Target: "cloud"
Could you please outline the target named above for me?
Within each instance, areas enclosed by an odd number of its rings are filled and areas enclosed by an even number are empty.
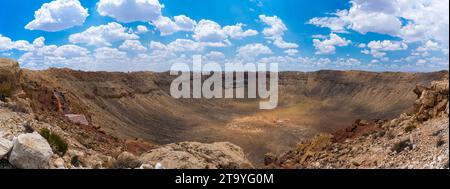
[[[24,53],[19,59],[18,61],[26,67],[33,69],[46,69],[49,67],[69,67],[74,69],[81,68],[88,64],[92,62],[92,58],[89,50],[85,48],[74,45],[64,45],[60,46],[52,45],[45,45],[45,37],[40,37],[35,39],[32,45],[33,49]]]
[[[101,16],[108,16],[114,18],[119,22],[128,23],[140,21],[143,22],[151,22],[157,19],[161,16],[161,11],[164,5],[160,4],[158,0],[100,0],[97,5],[97,10]]]
[[[89,55],[90,51],[85,48],[74,45],[64,45],[55,49],[54,54],[55,56],[67,58],[82,57]]]
[[[100,60],[102,62],[108,62],[115,63],[113,62],[122,63],[126,63],[126,62],[122,60],[126,60],[128,58],[127,53],[119,50],[115,48],[105,47],[100,47],[102,48],[95,49],[94,52],[94,56],[96,60]]]
[[[170,35],[174,33],[179,31],[179,29],[175,22],[173,22],[170,18],[166,17],[160,17],[151,23],[160,31],[161,36],[165,36]]]
[[[34,48],[34,46],[27,41],[26,40],[22,40],[14,41],[7,37],[0,34],[0,51],[18,50],[21,51],[32,51]]]
[[[193,31],[194,31],[193,38],[197,41],[205,43],[210,43],[209,47],[210,46],[226,46],[230,45],[229,39],[241,39],[252,36],[259,34],[257,31],[250,29],[244,31],[242,27],[246,25],[240,23],[233,25],[226,26],[222,28],[222,26],[215,22],[210,20],[200,20],[196,26]]]
[[[272,16],[272,17],[264,15],[260,15],[259,17],[261,22],[270,27],[263,28],[263,32],[264,36],[268,39],[272,40],[273,44],[279,48],[285,49],[298,48],[298,44],[286,42],[283,38],[285,31],[287,31],[288,30],[286,26],[281,19],[276,16]]]
[[[139,34],[143,34],[148,32],[149,31],[147,27],[143,25],[138,25],[136,28],[136,33]]]
[[[400,36],[405,40],[409,42],[422,41],[432,40],[435,41],[440,42],[441,45],[448,47],[449,39],[449,1],[437,0],[429,0],[407,1],[402,1],[398,0],[398,5],[399,9],[397,13],[399,17],[403,18],[407,20],[407,24],[402,28]]]
[[[337,58],[337,60],[335,62],[336,66],[341,67],[348,67],[359,66],[362,62],[360,60],[353,58]]]
[[[193,38],[197,41],[204,42],[221,42],[227,39],[227,36],[225,32],[224,32],[219,24],[213,21],[209,20],[200,20],[200,21],[196,27],[195,26]]]
[[[198,52],[202,51],[208,46],[207,43],[204,43],[195,41],[188,39],[175,39],[177,40],[173,41],[166,45],[162,43],[154,41],[151,41],[149,45],[150,49],[154,51],[166,51],[172,53],[181,53]]]
[[[330,28],[332,32],[339,33],[347,33],[346,26],[349,24],[343,20],[339,18],[335,17],[317,17],[309,20],[308,23],[319,27],[326,28]]]
[[[255,30],[250,29],[245,31],[241,28],[245,25],[241,23],[238,23],[238,24],[231,26],[225,26],[223,29],[223,30],[230,38],[235,39],[241,39],[252,36],[258,35],[258,32]]]
[[[136,52],[143,52],[147,51],[147,48],[142,45],[140,41],[136,40],[125,40],[122,45],[120,45],[119,49],[127,51]]]
[[[367,48],[368,46],[371,50],[384,51],[389,51],[406,50],[408,47],[409,46],[405,43],[398,41],[382,40],[384,41],[372,41],[368,43]]]
[[[195,21],[184,15],[174,16],[174,21],[168,17],[166,17],[162,16],[152,22],[152,26],[153,25],[157,28],[158,28],[162,36],[172,35],[173,34],[180,31],[192,31],[196,25],[196,21]]]
[[[282,38],[278,38],[273,41],[273,44],[279,48],[286,49],[295,49],[299,47],[299,45],[295,43],[291,43],[285,42]]]
[[[13,49],[15,49],[21,51],[32,51],[34,48],[34,46],[27,41],[23,40],[19,40],[14,42]]]
[[[166,45],[162,44],[161,42],[151,41],[149,45],[150,49],[155,50],[165,50],[167,49]]]
[[[59,31],[81,25],[85,22],[86,18],[89,16],[87,8],[84,8],[78,0],[56,0],[49,3],[43,4],[41,8],[35,12],[35,19],[27,24],[25,28],[29,30],[39,30],[53,32]]]
[[[224,59],[225,57],[225,55],[221,52],[216,51],[213,51],[209,52],[207,55],[206,53],[206,58],[211,60],[215,60]]]
[[[369,50],[366,49],[361,52],[365,54],[372,54],[371,55],[376,58],[381,58],[385,56],[387,54],[386,51],[393,51],[406,50],[408,47],[409,46],[405,43],[400,41],[396,41],[385,40],[381,41],[372,41],[367,44],[367,46],[370,50],[370,53],[369,52]]]
[[[180,31],[193,31],[197,23],[197,22],[190,18],[184,15],[179,15],[174,17],[175,22]]]
[[[115,22],[112,22],[105,25],[93,26],[84,31],[80,33],[70,35],[69,40],[71,43],[78,44],[86,44],[92,46],[110,46],[115,42],[132,39],[136,39],[140,38],[136,35],[128,32],[128,29],[119,24]]]
[[[382,34],[386,34],[394,36],[398,35],[401,28],[402,24],[399,18],[394,15],[383,12],[377,11],[377,9],[372,9],[375,3],[360,4],[357,2],[353,2],[352,5],[353,5],[347,13],[347,11],[343,11],[339,14],[341,19],[345,22],[349,23],[348,28],[352,29],[360,33],[365,34],[369,32],[373,32]],[[388,0],[382,0],[377,3],[384,3]]]
[[[336,48],[336,46],[342,47],[346,46],[351,43],[351,41],[344,38],[342,38],[336,34],[332,33],[331,33],[328,39],[325,39],[321,41],[320,39],[313,39],[313,44],[317,51],[316,54],[335,54]]]
[[[286,26],[281,19],[276,16],[272,16],[272,17],[264,15],[260,15],[259,17],[261,21],[269,27],[264,28],[263,32],[264,36],[265,36],[272,39],[276,39],[281,37],[285,34],[283,33],[288,30]]]
[[[271,54],[273,53],[270,48],[262,44],[258,43],[253,43],[255,44],[248,44],[237,49],[237,56],[246,59],[253,59],[261,55],[266,55]]]
[[[0,51],[11,50],[13,47],[13,43],[11,39],[0,34]]]
[[[285,50],[284,53],[288,54],[290,56],[294,56],[298,54],[298,50],[296,49],[287,49],[289,50]]]
[[[448,47],[449,39],[449,1],[435,0],[419,0],[415,1],[403,0],[379,0],[375,1],[369,0],[350,0],[351,6],[348,10],[342,10],[338,11],[331,17],[324,17],[312,18],[309,23],[313,24],[320,27],[327,27],[334,31],[344,29],[350,29],[358,32],[364,34],[371,32],[390,35],[395,37],[399,37],[408,42],[415,42],[432,40],[438,42],[442,45]]]
[[[167,45],[167,50],[174,52],[196,52],[201,51],[205,48],[204,47],[201,43],[187,39],[176,39],[176,40],[172,42]]]
[[[422,52],[432,51],[436,51],[441,50],[441,49],[440,45],[436,42],[434,42],[430,40],[427,41],[421,46],[417,48],[417,51]]]

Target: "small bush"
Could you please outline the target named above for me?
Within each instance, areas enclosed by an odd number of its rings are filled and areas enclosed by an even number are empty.
[[[76,155],[72,157],[71,160],[71,164],[76,167],[78,167],[82,164],[81,163],[79,156]]]
[[[385,136],[386,135],[386,131],[384,130],[380,130],[382,131],[377,132],[373,135],[374,139],[380,138]]]
[[[396,152],[399,153],[403,151],[403,150],[407,150],[412,149],[413,145],[409,139],[407,139],[402,141],[401,141],[397,143],[393,146],[391,150]]]
[[[40,130],[39,134],[44,138],[45,138],[47,141],[50,136],[50,130],[46,128],[45,128],[41,130]]]
[[[25,127],[25,132],[28,133],[33,133],[35,130],[33,128],[29,123],[24,123],[26,124],[23,124],[24,129]]]
[[[407,133],[409,133],[415,130],[416,128],[416,126],[414,125],[408,125],[408,126],[404,128],[404,131]]]
[[[1,81],[1,78],[0,80],[0,100],[5,101],[7,97],[8,98],[11,97],[11,96],[13,92],[13,86],[12,82],[8,81],[9,80]]]
[[[124,153],[120,155],[119,156],[116,161],[112,163],[112,167],[110,168],[117,169],[134,169],[139,167],[142,163],[140,160],[133,155],[129,153]]]
[[[441,137],[437,142],[436,145],[437,149],[438,148],[442,146],[446,143]]]
[[[52,132],[48,129],[45,128],[40,131],[41,136],[46,139],[52,148],[54,152],[61,156],[62,156],[67,152],[68,148],[68,143],[61,137],[55,133]]]

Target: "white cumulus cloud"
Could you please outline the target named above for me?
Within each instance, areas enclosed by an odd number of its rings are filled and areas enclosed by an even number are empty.
[[[148,32],[149,31],[147,27],[143,25],[138,25],[136,28],[136,33],[139,34],[143,34]]]
[[[283,39],[284,33],[288,30],[286,26],[280,18],[276,16],[272,16],[260,15],[259,17],[260,21],[269,27],[267,27],[263,29],[263,33],[266,38],[272,40],[273,44],[279,48],[285,49],[289,49],[298,48],[298,44],[294,43],[287,42]]]
[[[125,40],[134,39],[138,39],[139,37],[133,33],[129,33],[127,28],[123,27],[122,25],[115,22],[112,22],[105,25],[93,26],[84,31],[80,33],[72,34],[69,38],[69,42],[76,44],[85,44],[93,46],[111,46],[113,42],[121,41]]]
[[[409,46],[405,43],[401,41],[396,41],[385,40],[381,41],[372,41],[367,44],[367,46],[370,50],[370,53],[369,52],[369,50],[366,49],[362,51],[365,54],[370,54],[376,58],[381,58],[385,56],[387,54],[386,51],[393,51],[406,50],[408,47]]]
[[[345,29],[350,29],[358,32],[364,34],[371,32],[390,35],[395,37],[399,37],[408,42],[426,41],[431,40],[438,42],[442,45],[448,47],[449,39],[449,1],[441,0],[354,0],[350,0],[351,6],[348,10],[343,10],[337,11],[332,17],[323,17],[313,18],[308,22],[320,27],[327,27],[336,32]]]
[[[336,46],[343,47],[348,45],[352,42],[349,40],[344,39],[346,38],[342,38],[336,34],[332,33],[331,33],[328,39],[321,40],[319,39],[313,39],[313,44],[317,51],[316,50],[316,54],[335,54],[336,48]]]
[[[157,0],[100,0],[97,5],[97,10],[101,16],[108,16],[114,18],[119,22],[128,23],[139,21],[144,22],[149,22],[153,21],[157,19],[161,16],[161,11],[164,6]]]
[[[31,30],[40,30],[52,32],[59,31],[81,25],[85,22],[86,19],[89,15],[87,9],[82,6],[79,0],[55,0],[51,2],[43,4],[41,8],[35,12],[35,19],[27,24],[24,28]]]
[[[223,29],[224,31],[230,38],[235,39],[240,39],[252,36],[258,35],[258,32],[255,30],[250,29],[244,31],[242,27],[245,25],[241,23],[238,23],[238,24],[231,26],[225,26]]]
[[[143,52],[147,51],[147,48],[143,46],[141,42],[137,40],[125,40],[122,45],[119,46],[119,49],[127,51],[138,52]]]
[[[153,24],[160,32],[162,36],[172,35],[173,34],[180,31],[193,31],[193,30],[197,23],[195,21],[188,17],[184,15],[178,15],[180,16],[175,16],[173,21],[171,18],[162,16],[152,22],[152,26]]]
[[[237,56],[241,58],[248,59],[253,59],[261,55],[266,55],[271,54],[273,53],[271,49],[268,47],[264,45],[259,43],[254,43],[256,44],[248,44],[237,49]]]

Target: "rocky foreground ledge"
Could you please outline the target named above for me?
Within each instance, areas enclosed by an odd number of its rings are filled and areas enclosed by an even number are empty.
[[[17,62],[6,59],[0,59],[0,169],[105,169],[223,169],[254,168],[240,147],[227,142],[208,144],[193,142],[184,142],[162,146],[150,145],[138,140],[130,142],[110,136],[100,129],[87,123],[75,123],[63,115],[54,114],[44,115],[36,115],[33,111],[31,100],[27,98],[27,94],[22,90],[23,82],[21,76],[21,71]]]
[[[223,169],[254,168],[241,148],[228,142],[206,144],[194,142],[184,142],[157,147],[139,155],[124,151],[116,156],[109,156],[88,148],[57,126],[35,120],[30,114],[15,112],[8,108],[8,103],[0,102],[0,168],[41,169],[104,169],[102,168],[112,169]],[[60,153],[59,149],[52,148],[47,139],[38,132],[44,129],[49,130],[64,138],[67,142],[68,148],[64,154]]]

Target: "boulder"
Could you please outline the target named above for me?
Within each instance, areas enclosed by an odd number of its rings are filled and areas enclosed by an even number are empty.
[[[60,169],[66,169],[64,159],[60,158],[57,158],[53,160],[53,167],[51,168]]]
[[[159,164],[163,167],[167,169],[231,169],[254,168],[250,162],[246,157],[242,149],[235,145],[227,142],[223,142],[210,144],[206,144],[194,142],[184,142],[182,143],[170,144],[153,150],[149,153],[143,154],[141,157],[141,161],[145,164],[155,165]],[[156,169],[159,166],[155,166]]]
[[[421,98],[419,100],[421,104],[427,108],[430,108],[434,106],[436,102],[436,94],[437,96],[436,92],[427,90],[423,92]]]
[[[13,148],[9,158],[9,162],[13,165],[18,168],[25,169],[48,169],[50,165],[49,164],[51,158],[53,154],[52,150],[50,146],[46,140],[40,135],[36,132],[32,133],[19,135],[14,141],[13,144]]]
[[[430,89],[426,87],[421,85],[417,85],[415,89],[413,91],[417,96],[417,98],[420,98],[421,94],[422,96],[423,91],[428,90]]]
[[[13,147],[12,142],[8,140],[3,138],[0,135],[0,159],[1,159],[7,155],[12,148]]]
[[[432,86],[431,88],[436,91],[442,94],[447,95],[449,94],[449,84],[448,80],[443,80],[445,81],[436,81],[432,82]]]
[[[84,115],[72,114],[66,114],[65,117],[66,117],[72,122],[76,124],[85,125],[85,126],[89,125],[89,123]]]

